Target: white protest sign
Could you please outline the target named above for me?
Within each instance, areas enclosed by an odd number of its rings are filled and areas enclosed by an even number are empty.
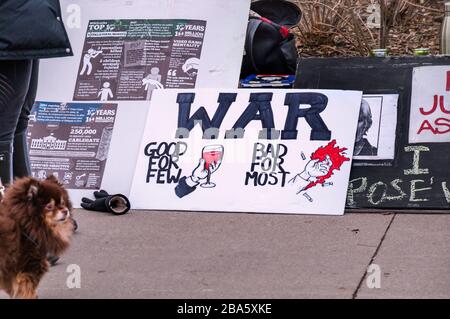
[[[104,82],[109,78],[114,96],[108,99],[129,100],[144,100],[147,96],[142,95],[142,80],[149,75],[153,75],[156,82],[161,75],[161,82],[169,87],[189,88],[194,86],[202,88],[225,87],[237,87],[242,59],[250,4],[250,0],[151,0],[60,0],[63,14],[62,20],[67,29],[74,55],[68,58],[54,59],[43,61],[41,69],[39,94],[51,100],[87,100],[90,96],[94,100],[100,100],[98,93],[103,87]],[[95,89],[88,82],[100,81],[95,96],[88,94]],[[151,72],[154,67],[159,68],[159,74],[155,71]],[[125,92],[131,92],[127,98]],[[127,81],[134,84],[125,85]],[[139,81],[134,83],[139,76]]]
[[[101,187],[112,193],[129,194],[139,146],[152,93],[163,88],[234,87],[238,85],[250,4],[250,0],[151,0],[61,0],[62,15],[75,56],[41,61],[37,101],[43,103],[76,105],[76,103],[112,103],[118,106],[108,156],[105,164]],[[77,207],[82,196],[92,197],[92,190],[86,189],[81,181],[77,185],[69,184],[71,197]]]
[[[411,101],[410,115],[409,138],[409,143],[441,143],[450,142],[450,66],[427,66],[414,68],[413,73]]]
[[[29,122],[27,139],[31,166],[32,176],[42,179],[52,175],[59,179],[68,189],[88,189],[95,190],[101,187],[105,166],[107,161],[113,132],[117,106],[116,104],[88,103],[76,103],[42,102],[37,101],[31,111]]]
[[[136,209],[282,213],[327,214],[339,215],[344,213],[345,202],[362,93],[357,91],[311,90],[215,90],[155,90],[140,148],[131,193],[131,201]]]
[[[396,131],[397,123],[397,116],[398,94],[378,94],[374,95],[363,95],[357,130],[354,155],[354,160],[390,160],[394,159],[395,153]]]

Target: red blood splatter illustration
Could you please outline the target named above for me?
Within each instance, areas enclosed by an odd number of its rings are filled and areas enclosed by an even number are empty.
[[[322,161],[326,160],[326,156],[328,155],[332,163],[330,168],[328,174],[324,175],[325,176],[318,177],[316,181],[309,184],[305,189],[305,191],[319,184],[324,184],[326,180],[330,178],[334,173],[335,170],[340,170],[341,166],[347,161],[350,161],[350,158],[346,157],[344,153],[348,148],[339,148],[336,144],[336,140],[332,140],[327,146],[321,147],[314,152],[311,156],[311,160],[317,160]]]

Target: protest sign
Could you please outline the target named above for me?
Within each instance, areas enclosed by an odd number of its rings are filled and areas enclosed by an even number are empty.
[[[356,91],[310,90],[217,90],[166,90],[156,91],[153,98],[138,156],[131,194],[131,200],[135,208],[174,210],[322,214],[343,214],[362,94]]]
[[[115,104],[117,108],[107,159],[104,163],[104,171],[100,185],[95,181],[95,188],[105,188],[111,193],[129,194],[139,146],[151,97],[154,91],[169,88],[222,87],[237,88],[241,65],[250,4],[250,0],[237,0],[231,1],[211,0],[61,0],[62,16],[60,20],[65,24],[72,47],[75,56],[41,61],[37,102],[72,105],[86,103]],[[78,187],[73,183],[67,184],[76,207],[83,196],[92,196],[91,187]],[[31,139],[41,138],[32,131]]]
[[[409,139],[409,143],[441,143],[450,142],[450,66],[427,66],[423,67],[418,67],[414,68],[413,73],[410,116]]]
[[[395,140],[394,157],[373,158],[355,159],[351,174],[346,207],[366,210],[391,209],[409,212],[430,213],[448,211],[450,200],[448,158],[450,147],[447,139],[449,134],[446,118],[448,120],[447,91],[449,85],[448,74],[450,63],[450,56],[412,56],[406,57],[372,58],[319,58],[303,59],[299,61],[297,81],[294,87],[314,89],[327,89],[362,90],[365,94],[398,96],[397,119],[395,134],[386,135],[386,141],[390,146]],[[392,117],[386,121],[388,132],[393,128],[395,115],[393,107],[389,107]]]
[[[31,112],[30,116],[27,139],[30,157],[32,176],[43,179],[51,175],[57,177],[68,189],[96,189],[100,188],[103,177],[112,137],[116,115],[117,105],[113,104],[87,103],[72,103],[36,102]]]

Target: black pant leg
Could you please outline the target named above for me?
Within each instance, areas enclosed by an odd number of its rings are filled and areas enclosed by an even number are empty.
[[[28,92],[21,110],[14,137],[13,166],[13,171],[14,177],[22,177],[31,175],[31,167],[29,157],[29,152],[27,144],[27,130],[30,112],[33,106],[35,101],[38,83],[39,64],[39,60],[34,60],[32,70]]]
[[[29,87],[32,68],[32,60],[24,60],[10,61],[2,60],[0,63],[0,178],[3,184],[7,185],[11,183],[13,179],[13,167],[12,163],[13,153],[13,142],[14,136],[20,115]]]

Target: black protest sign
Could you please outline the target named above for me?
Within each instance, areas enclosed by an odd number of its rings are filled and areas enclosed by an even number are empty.
[[[351,208],[434,209],[448,209],[450,201],[450,173],[448,155],[450,151],[450,143],[441,137],[450,132],[450,119],[444,102],[439,104],[439,98],[447,92],[446,88],[435,87],[434,83],[424,78],[414,80],[422,82],[422,89],[419,93],[413,92],[413,73],[423,67],[440,66],[447,66],[450,72],[450,57],[401,57],[397,58],[346,58],[324,59],[304,59],[299,62],[296,88],[341,89],[361,90],[366,94],[398,94],[398,117],[395,138],[395,157],[391,160],[355,161],[352,169],[347,199],[347,207]],[[438,95],[435,111],[442,113],[434,119],[420,118],[418,127],[423,130],[415,130],[413,134],[421,134],[427,132],[435,133],[438,138],[418,143],[410,143],[410,114],[416,111],[411,109],[411,104],[417,108],[415,96],[412,100],[412,93],[420,95],[431,95],[425,99],[430,102],[422,107],[425,113],[433,111],[433,96]],[[434,126],[428,128],[427,123]],[[411,122],[414,123],[414,115]]]

